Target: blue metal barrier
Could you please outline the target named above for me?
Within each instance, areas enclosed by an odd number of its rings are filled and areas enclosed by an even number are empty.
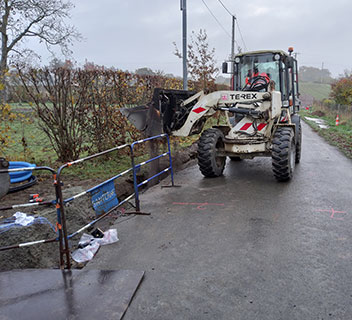
[[[135,194],[136,210],[140,211],[139,191],[139,187],[145,184],[164,173],[170,171],[171,175],[171,182],[174,187],[174,180],[172,164],[171,151],[169,138],[167,134],[162,134],[155,136],[133,142],[131,145],[131,151],[133,167],[133,178]],[[135,165],[134,152],[134,147],[138,144],[153,140],[159,139],[161,138],[166,138],[168,146],[168,152],[162,154],[141,163]],[[137,170],[141,168],[142,166],[165,156],[169,156],[169,167],[161,171],[149,178],[138,184],[137,182],[137,178],[136,174]]]
[[[66,256],[66,265],[69,270],[71,267],[68,240],[90,227],[105,217],[118,207],[132,199],[134,196],[136,210],[135,214],[145,214],[140,211],[139,188],[166,172],[170,171],[172,187],[174,184],[174,178],[169,137],[166,133],[137,141],[130,144],[125,144],[93,155],[64,164],[57,171],[48,167],[33,167],[10,169],[1,169],[0,172],[13,172],[37,170],[48,170],[53,174],[56,198],[55,200],[35,203],[27,203],[0,208],[2,210],[38,205],[56,205],[57,223],[57,237],[51,239],[35,241],[7,247],[1,247],[0,251],[38,244],[58,241],[60,250],[60,267],[64,269],[64,256]],[[123,149],[129,147],[131,160],[131,168],[124,171],[85,191],[63,200],[61,175],[63,170],[73,165],[81,163],[115,151]],[[102,207],[102,210],[96,219],[69,235],[67,231],[64,205],[88,193],[93,194],[99,194],[91,201],[94,209]],[[135,164],[135,160],[134,149],[136,145],[149,141],[163,138],[167,140],[168,151],[138,164]],[[137,171],[143,166],[156,160],[168,156],[169,158],[169,166],[145,180],[139,183],[137,181]],[[113,181],[129,173],[132,172],[133,176],[134,193],[128,196],[123,200],[119,201],[114,190],[110,192],[114,188]],[[104,200],[111,201],[109,205],[104,207]],[[105,197],[104,191],[108,193],[110,197]]]

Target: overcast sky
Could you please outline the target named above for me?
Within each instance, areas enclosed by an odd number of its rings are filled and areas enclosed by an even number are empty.
[[[180,10],[180,0],[72,0],[75,5],[70,23],[74,25],[85,39],[72,47],[74,60],[82,65],[86,59],[99,65],[112,66],[120,69],[133,71],[138,68],[145,67],[182,76],[182,61],[173,54],[174,48],[172,43],[176,42],[179,48],[182,49],[182,14]],[[221,0],[228,10],[236,15],[245,44],[243,42],[237,28],[236,37],[239,45],[247,50],[278,49],[286,50],[292,45],[298,54],[299,65],[311,66],[328,68],[335,77],[346,69],[352,69],[352,22],[352,0],[323,1],[319,0],[249,0],[245,1]],[[222,28],[209,12],[202,0],[187,0],[188,36],[192,30],[198,32],[200,28],[207,30],[210,46],[215,48],[218,67],[228,57],[231,49],[231,17],[218,0],[203,0],[224,28]],[[45,64],[47,55],[40,49]]]

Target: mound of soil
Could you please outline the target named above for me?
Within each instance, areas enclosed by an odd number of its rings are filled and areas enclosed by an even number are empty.
[[[319,110],[312,112],[312,115],[315,116],[321,117],[325,116],[325,113],[323,111]]]
[[[59,244],[57,242],[42,244],[23,247],[18,249],[14,249],[1,252],[0,266],[0,270],[7,270],[27,268],[58,268],[59,264]],[[29,226],[12,228],[0,234],[0,247],[20,244],[40,240],[56,238],[57,235],[49,224],[34,224]],[[68,234],[72,234],[96,218],[95,212],[92,206],[90,196],[87,194],[68,203],[65,207],[66,222]],[[50,206],[39,206],[34,209],[26,208],[21,209],[20,211],[36,217],[45,217],[54,227],[56,223],[56,210],[54,205]],[[94,226],[105,230],[119,217],[121,217],[123,212],[121,208],[117,208],[113,213]],[[69,241],[70,249],[73,250],[77,248],[81,233]],[[74,186],[75,195],[85,190],[82,186]],[[17,210],[7,210],[7,215],[10,216]],[[83,267],[77,264],[72,260],[71,262],[74,267]],[[128,182],[124,182],[127,190],[130,185]],[[122,189],[120,183],[118,188]],[[125,210],[129,207],[125,206]]]

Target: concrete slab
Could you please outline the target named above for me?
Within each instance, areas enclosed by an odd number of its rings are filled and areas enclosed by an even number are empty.
[[[117,270],[75,270],[71,271],[51,270],[19,270],[19,271],[0,272],[0,320],[10,320],[34,319],[38,320],[57,319],[121,319],[124,314],[144,275],[143,271]]]
[[[352,239],[351,235],[352,225],[352,162],[335,148],[327,144],[306,125],[303,124],[303,149],[301,162],[296,168],[294,179],[288,183],[277,183],[273,177],[270,158],[260,158],[238,162],[228,162],[223,177],[212,179],[203,178],[196,165],[176,174],[175,180],[182,188],[165,189],[155,186],[141,196],[141,209],[150,212],[151,216],[128,217],[117,221],[120,242],[103,248],[86,268],[101,268],[146,270],[146,276],[131,305],[124,316],[124,320],[167,319],[247,319],[254,320],[351,319],[352,311]]]

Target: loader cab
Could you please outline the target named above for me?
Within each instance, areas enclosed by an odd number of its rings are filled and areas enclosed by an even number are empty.
[[[248,90],[248,82],[254,75],[263,80],[270,79],[270,84],[264,86],[258,86],[250,88],[251,91],[268,91],[274,88],[275,91],[281,91],[281,98],[283,107],[292,107],[294,114],[299,108],[300,104],[298,83],[297,60],[291,55],[293,50],[294,49],[289,49],[289,54],[281,50],[271,51],[259,51],[237,54],[232,62],[232,68],[231,72],[233,75],[231,79],[231,89],[237,91],[244,91]],[[226,61],[223,65],[223,73],[227,73],[227,64]]]

